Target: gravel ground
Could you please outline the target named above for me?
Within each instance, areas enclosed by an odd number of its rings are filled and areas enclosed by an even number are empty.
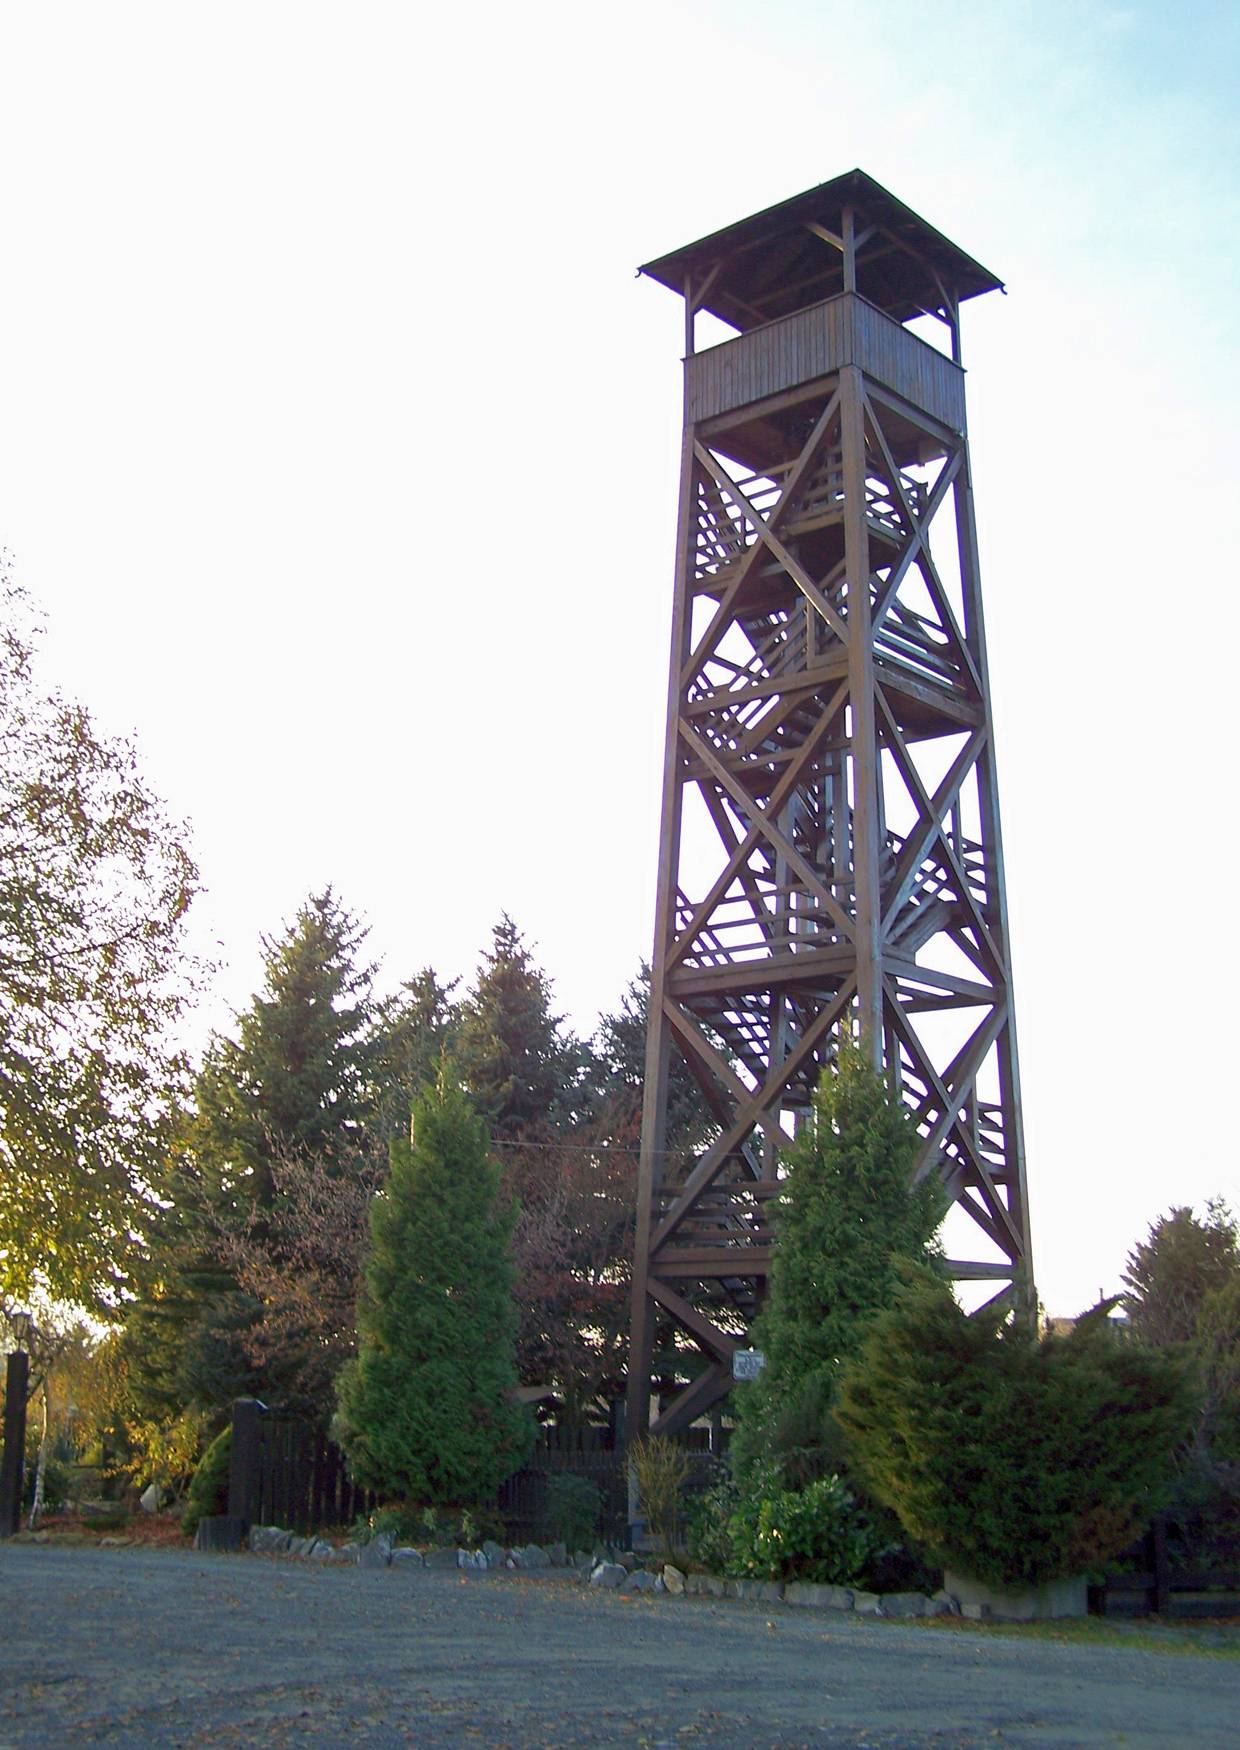
[[[0,1545],[0,1747],[105,1744],[140,1750],[218,1745],[507,1746],[514,1750],[535,1746],[870,1746],[875,1750],[976,1746],[1229,1746],[1240,1743],[1240,1662],[1120,1647],[1098,1648],[912,1627],[782,1607],[595,1591],[567,1577],[322,1568],[271,1558],[154,1551]]]

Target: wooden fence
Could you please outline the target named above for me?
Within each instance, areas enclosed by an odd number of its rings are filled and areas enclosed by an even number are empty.
[[[602,1498],[598,1535],[607,1543],[628,1545],[630,1531],[627,1462],[625,1453],[616,1447],[614,1432],[608,1429],[563,1430],[551,1427],[542,1429],[527,1465],[500,1485],[498,1509],[512,1538],[530,1540],[545,1536],[549,1484],[554,1476],[567,1473],[584,1477],[596,1485]],[[704,1447],[689,1454],[690,1474],[685,1493],[693,1494],[707,1486],[715,1474],[716,1458]]]
[[[270,1415],[259,1401],[245,1398],[234,1403],[229,1488],[229,1516],[251,1524],[272,1524],[305,1533],[331,1526],[346,1526],[375,1509],[378,1498],[352,1484],[343,1454],[324,1434],[303,1423]]]
[[[1190,1566],[1172,1559],[1166,1517],[1155,1518],[1141,1544],[1130,1553],[1135,1560],[1131,1568],[1108,1575],[1100,1585],[1091,1588],[1090,1609],[1102,1615],[1214,1616],[1240,1614],[1240,1561],[1225,1567]]]

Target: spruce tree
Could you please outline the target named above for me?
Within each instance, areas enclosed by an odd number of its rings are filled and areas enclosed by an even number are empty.
[[[351,1172],[375,1104],[376,1008],[371,995],[372,969],[359,959],[366,932],[328,890],[307,900],[282,936],[264,940],[264,984],[237,1022],[236,1037],[214,1039],[195,1083],[193,1109],[186,1114],[158,1190],[167,1205],[152,1233],[153,1285],[126,1319],[126,1348],[135,1398],[144,1413],[169,1415],[187,1407],[222,1415],[231,1398],[255,1392],[277,1404],[287,1396],[277,1357],[258,1365],[252,1338],[263,1309],[240,1288],[228,1258],[230,1238],[241,1232],[279,1249],[264,1217],[275,1197],[274,1165],[282,1156]]]
[[[524,1131],[540,1125],[559,1126],[573,1117],[573,1097],[581,1066],[581,1054],[575,1043],[561,1034],[562,1019],[551,1012],[551,982],[534,961],[513,921],[504,913],[495,928],[475,987],[464,1005],[453,1055],[476,1106],[498,1141],[512,1141]]]
[[[901,1260],[923,1260],[934,1254],[934,1235],[944,1212],[944,1198],[936,1179],[910,1184],[918,1139],[909,1114],[856,1044],[841,1042],[834,1068],[823,1072],[808,1119],[782,1158],[787,1173],[772,1212],[777,1239],[767,1303],[754,1334],[767,1359],[760,1380],[736,1393],[741,1426],[735,1446],[735,1463],[741,1472],[757,1457],[783,1446],[803,1449],[831,1436],[824,1424],[839,1370],[858,1353],[869,1324],[892,1300],[899,1284]]]
[[[516,1400],[515,1314],[509,1253],[511,1214],[501,1206],[499,1169],[489,1157],[485,1130],[463,1093],[444,1077],[414,1105],[410,1138],[392,1141],[389,1179],[371,1209],[371,1247],[358,1309],[358,1353],[339,1375],[335,1430],[359,1482],[387,1499],[416,1504],[475,1505],[492,1500],[499,1485],[526,1457],[532,1432],[527,1412]]]
[[[354,1152],[373,1107],[377,1012],[370,988],[374,969],[357,958],[367,933],[328,890],[307,900],[282,938],[265,941],[264,987],[239,1020],[237,1039],[215,1039],[197,1081],[190,1141],[204,1177],[220,1197],[263,1206],[271,1202],[271,1158],[280,1151],[328,1162]]]

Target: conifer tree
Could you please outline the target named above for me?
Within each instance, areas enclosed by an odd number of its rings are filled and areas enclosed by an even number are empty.
[[[533,1126],[561,1124],[573,1114],[573,1096],[580,1070],[580,1053],[574,1042],[561,1035],[562,1019],[551,1012],[551,982],[534,961],[513,921],[505,913],[495,927],[475,988],[463,1006],[460,1029],[454,1048],[455,1060],[477,1108],[498,1141],[510,1141]]]
[[[228,1253],[241,1232],[278,1255],[279,1239],[263,1219],[277,1193],[273,1169],[280,1159],[305,1160],[329,1171],[351,1172],[362,1149],[364,1127],[373,1114],[377,1010],[371,995],[372,968],[358,958],[366,933],[329,889],[308,899],[282,936],[264,940],[264,984],[237,1022],[236,1037],[214,1039],[194,1087],[195,1098],[159,1189],[168,1206],[154,1226],[152,1284],[126,1320],[125,1346],[134,1398],[143,1414],[166,1417],[190,1407],[218,1415],[235,1396],[256,1392],[278,1403],[285,1396],[278,1361],[256,1362],[251,1340],[263,1309],[240,1287]]]
[[[389,1179],[371,1208],[371,1248],[358,1310],[358,1354],[339,1375],[336,1432],[359,1482],[387,1498],[417,1504],[472,1505],[491,1501],[500,1482],[525,1460],[532,1432],[526,1410],[515,1400],[515,1314],[508,1247],[512,1217],[500,1204],[500,1172],[488,1155],[485,1129],[464,1094],[444,1078],[415,1103],[410,1138],[392,1141]]]
[[[328,890],[305,901],[282,939],[265,939],[264,987],[239,1020],[237,1039],[216,1039],[196,1083],[196,1112],[189,1139],[205,1179],[223,1201],[234,1196],[246,1204],[268,1205],[272,1196],[271,1159],[280,1152],[330,1162],[355,1152],[374,1100],[376,1007],[370,990],[374,969],[357,958],[367,933]]]
[[[935,1251],[933,1238],[945,1209],[938,1181],[909,1182],[918,1139],[908,1113],[856,1044],[841,1042],[834,1068],[824,1070],[807,1121],[782,1158],[787,1174],[773,1212],[777,1238],[768,1301],[754,1334],[767,1359],[760,1380],[736,1393],[743,1427],[736,1442],[735,1461],[740,1470],[780,1438],[776,1423],[785,1420],[784,1439],[801,1446],[823,1435],[821,1426],[840,1369],[857,1354],[871,1320],[890,1303],[899,1285],[901,1260],[924,1260]]]

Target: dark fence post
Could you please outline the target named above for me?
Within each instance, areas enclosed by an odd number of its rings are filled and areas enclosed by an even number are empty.
[[[254,1397],[234,1400],[229,1476],[228,1517],[243,1522],[242,1536],[257,1519],[261,1498],[262,1420],[266,1406]]]
[[[24,1472],[24,1458],[29,1357],[23,1350],[17,1350],[7,1356],[5,1403],[5,1434],[2,1460],[0,1460],[0,1540],[15,1535],[20,1528]]]
[[[1165,1515],[1157,1514],[1150,1527],[1149,1542],[1153,1583],[1150,1600],[1155,1614],[1163,1615],[1167,1613],[1171,1594],[1171,1579],[1167,1546],[1167,1529]]]

